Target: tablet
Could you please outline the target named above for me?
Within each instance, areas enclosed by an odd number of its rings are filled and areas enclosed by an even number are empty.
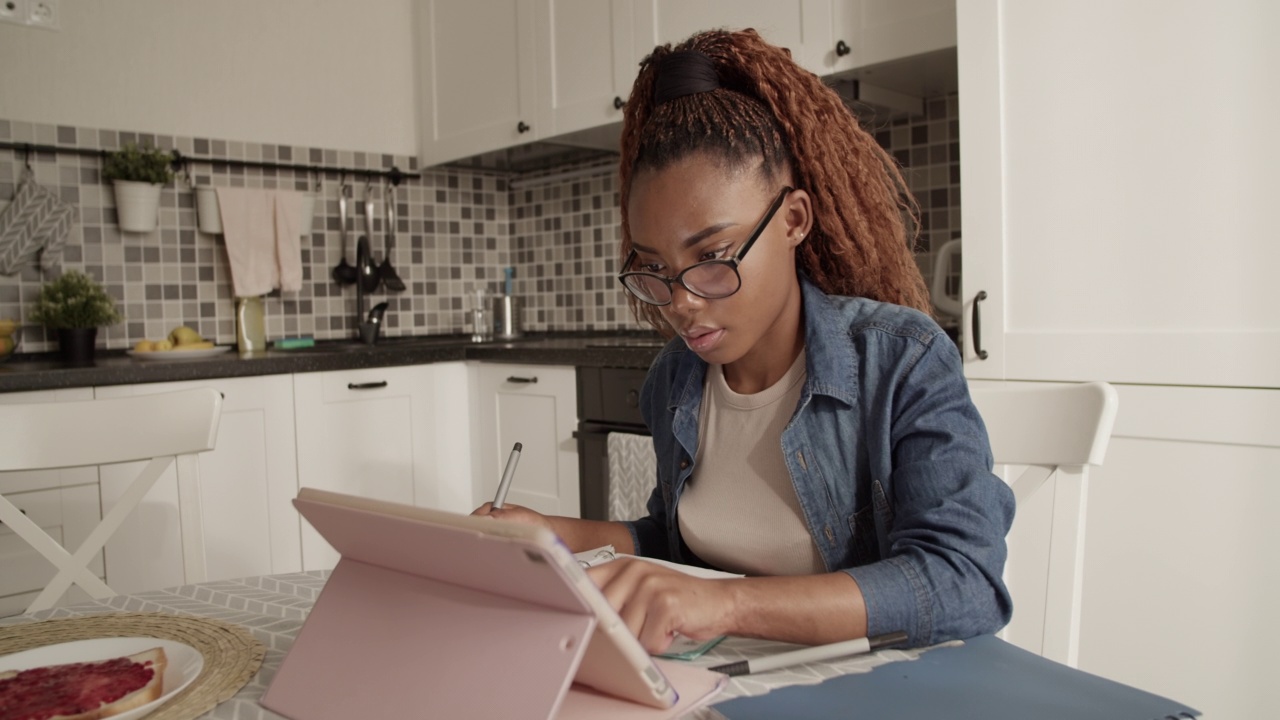
[[[605,694],[656,708],[671,708],[677,701],[677,692],[559,538],[544,528],[304,488],[293,502],[300,513],[342,556],[262,703],[291,717],[321,717],[343,700],[317,698],[327,683],[344,679],[354,685],[392,684],[383,671],[369,672],[366,660],[334,658],[341,652],[375,653],[395,672],[406,672],[396,688],[400,695],[423,692],[419,711],[430,708],[434,714],[455,702],[477,711],[467,700],[492,695],[494,675],[505,675],[504,694],[524,695],[522,716],[541,716],[540,712],[528,713],[528,704],[550,703],[549,718],[573,681]],[[379,705],[379,715],[396,709]]]

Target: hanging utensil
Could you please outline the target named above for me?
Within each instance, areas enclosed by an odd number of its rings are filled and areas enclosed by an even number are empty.
[[[357,273],[362,290],[367,293],[376,291],[381,283],[381,278],[377,270],[377,266],[369,252],[369,257],[360,259],[357,263]],[[365,240],[370,245],[375,235],[373,217],[375,206],[372,195],[372,183],[367,183],[365,194],[365,217],[366,231]]]
[[[387,225],[384,249],[384,259],[377,269],[380,279],[388,291],[395,292],[403,292],[407,287],[392,265],[392,257],[395,245],[396,215],[394,189],[394,185],[388,183],[385,193],[386,221]]]
[[[342,256],[338,265],[333,268],[332,275],[334,281],[343,284],[351,284],[357,281],[358,276],[356,268],[348,263],[345,255],[347,239],[347,208],[346,201],[350,188],[343,179],[340,184],[339,203],[340,225],[339,235]]]

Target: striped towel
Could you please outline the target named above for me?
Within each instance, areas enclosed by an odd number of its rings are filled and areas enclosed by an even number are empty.
[[[76,217],[76,208],[60,199],[57,194],[37,183],[31,170],[27,167],[12,201],[0,214],[0,274],[11,275],[18,273],[39,254],[41,267],[48,272],[60,267],[62,251]]]

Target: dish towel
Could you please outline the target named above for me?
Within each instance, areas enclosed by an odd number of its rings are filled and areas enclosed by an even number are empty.
[[[220,218],[226,243],[235,297],[250,297],[264,295],[278,287],[284,292],[295,292],[301,289],[300,218],[302,198],[299,193],[291,191],[218,187],[217,192]]]
[[[628,433],[610,432],[606,438],[609,486],[608,497],[608,520],[616,521],[634,520],[648,515],[647,503],[656,484],[656,457],[651,436]]]
[[[0,275],[15,275],[39,253],[41,268],[47,271],[55,270],[60,266],[62,250],[76,217],[76,207],[64,202],[52,191],[38,184],[31,170],[26,168],[20,180],[20,184],[11,203],[0,213]]]

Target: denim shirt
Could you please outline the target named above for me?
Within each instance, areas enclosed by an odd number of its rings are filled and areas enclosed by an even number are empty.
[[[781,438],[783,454],[806,524],[828,571],[844,571],[855,579],[865,599],[869,636],[903,630],[917,646],[993,632],[1009,621],[1013,605],[1001,577],[1006,557],[1005,536],[1014,517],[1012,490],[991,472],[993,462],[985,426],[971,400],[957,348],[931,319],[916,310],[862,298],[828,296],[801,275],[807,376],[799,402]],[[682,542],[675,514],[679,498],[694,469],[706,364],[677,338],[666,346],[652,364],[641,392],[641,410],[653,437],[658,469],[657,485],[648,502],[649,516],[628,523],[638,554],[703,565]]]

